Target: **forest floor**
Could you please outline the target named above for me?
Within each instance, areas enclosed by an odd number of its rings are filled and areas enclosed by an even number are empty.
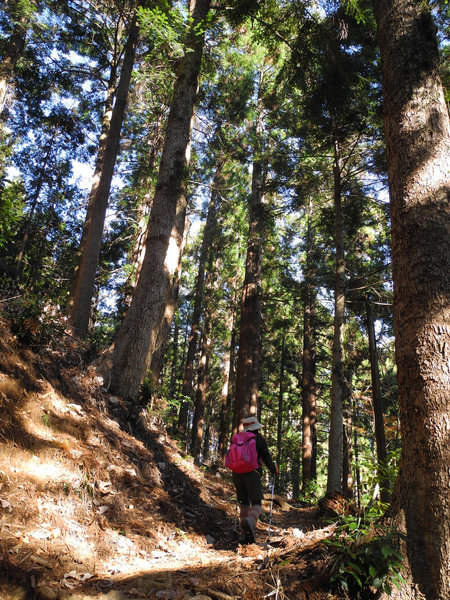
[[[259,600],[266,598],[285,600],[316,600],[340,598],[330,587],[329,576],[332,559],[325,541],[334,528],[321,519],[318,505],[294,505],[283,502],[274,503],[269,532],[270,500],[265,501],[263,519],[258,523],[256,544],[241,546],[235,528],[235,499],[229,475],[222,468],[197,467],[168,434],[159,418],[149,413],[137,434],[120,426],[126,411],[122,401],[105,391],[103,363],[83,364],[83,349],[70,335],[61,335],[52,345],[35,351],[18,343],[5,322],[0,320],[0,600],[128,600],[144,598],[167,600]]]

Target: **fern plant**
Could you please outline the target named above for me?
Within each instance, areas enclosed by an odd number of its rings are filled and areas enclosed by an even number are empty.
[[[393,528],[388,526],[377,524],[374,521],[349,515],[340,518],[340,523],[334,536],[327,541],[334,556],[330,580],[338,585],[349,594],[351,598],[369,598],[380,592],[391,595],[393,584],[400,589],[405,582],[401,574],[402,557],[397,548],[399,540],[403,535]]]

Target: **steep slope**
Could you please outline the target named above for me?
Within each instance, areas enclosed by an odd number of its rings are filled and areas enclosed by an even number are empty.
[[[65,600],[153,598],[173,599],[204,598],[261,598],[281,584],[279,580],[280,562],[289,555],[289,569],[301,562],[300,553],[308,551],[321,561],[323,553],[320,544],[325,532],[314,529],[315,507],[274,515],[272,523],[272,546],[266,545],[267,519],[259,525],[258,537],[263,544],[239,547],[234,529],[235,511],[234,492],[224,471],[196,467],[168,435],[156,414],[148,413],[134,432],[121,426],[125,412],[123,402],[107,393],[98,367],[82,365],[83,349],[68,333],[37,353],[20,346],[2,321],[0,327],[0,600]],[[292,576],[290,584],[298,587],[296,598],[306,598],[313,576],[306,563],[302,565],[302,577]]]

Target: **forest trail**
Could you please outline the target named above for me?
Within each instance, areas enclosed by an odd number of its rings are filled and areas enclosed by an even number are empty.
[[[263,516],[256,531],[257,544],[240,546],[236,532],[234,491],[227,470],[195,466],[192,461],[167,434],[159,417],[150,413],[134,432],[121,428],[125,405],[105,390],[99,367],[83,365],[83,350],[69,335],[61,336],[55,346],[35,352],[19,346],[2,321],[0,335],[0,600],[130,600],[141,597],[168,600],[214,600],[305,599],[338,598],[327,591],[330,560],[323,542],[333,528],[321,523],[317,505],[293,506],[286,510],[274,503],[268,544],[270,500],[265,502]]]

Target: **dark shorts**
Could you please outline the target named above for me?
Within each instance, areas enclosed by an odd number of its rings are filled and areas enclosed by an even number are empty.
[[[232,474],[233,482],[235,486],[237,495],[238,503],[246,505],[262,504],[263,497],[263,493],[261,477],[258,471],[256,470],[251,472],[242,474],[234,473]]]

